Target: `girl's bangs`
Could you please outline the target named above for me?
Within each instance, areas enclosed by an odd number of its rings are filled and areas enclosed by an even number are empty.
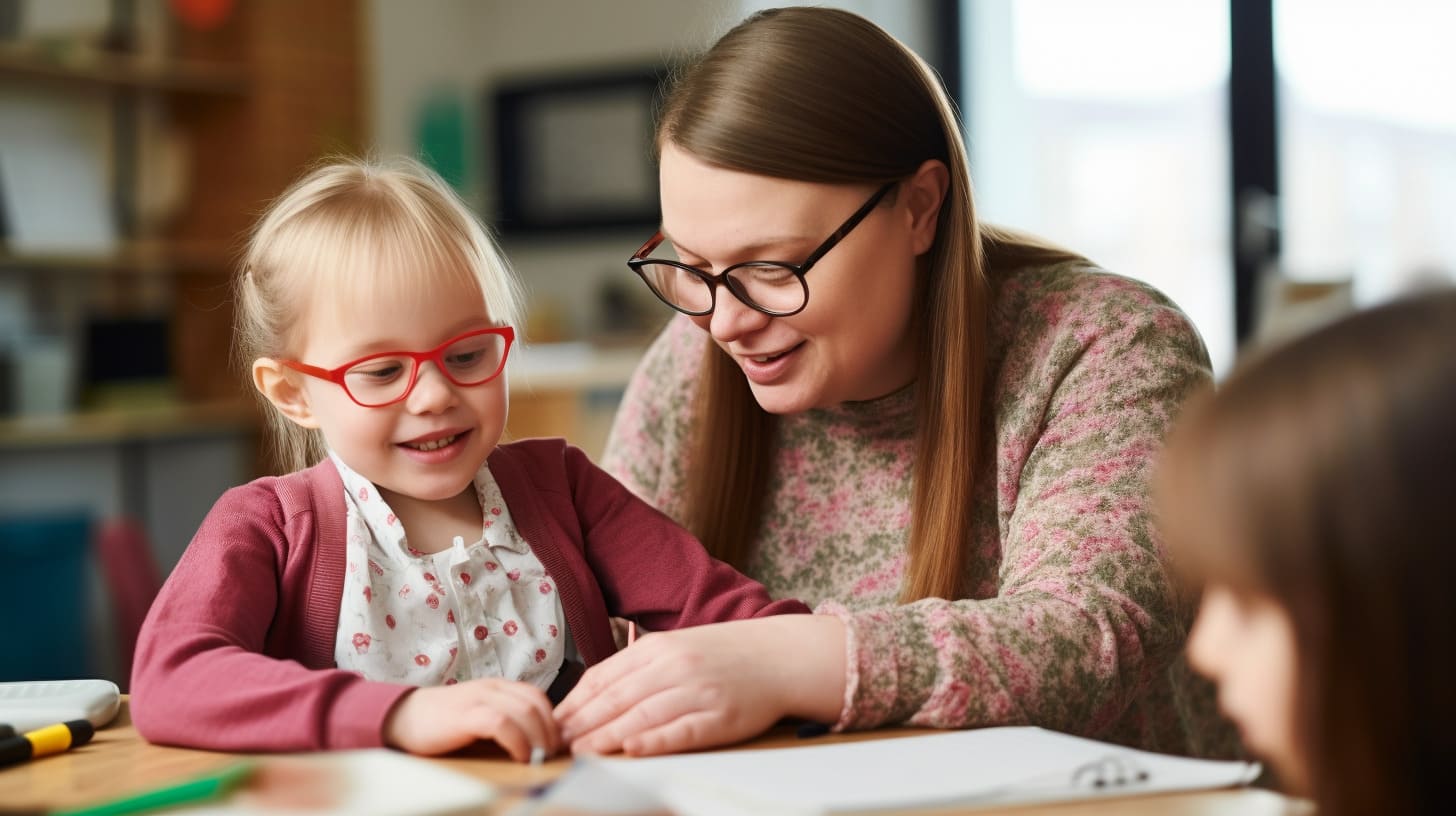
[[[482,261],[465,240],[451,240],[457,231],[446,224],[430,222],[395,205],[361,208],[345,217],[317,213],[309,224],[298,224],[289,240],[280,241],[278,256],[294,266],[292,278],[307,290],[293,293],[306,301],[334,311],[335,316],[345,318],[381,301],[408,306],[443,289],[458,290],[466,287],[479,295],[483,311],[489,311],[477,267]]]

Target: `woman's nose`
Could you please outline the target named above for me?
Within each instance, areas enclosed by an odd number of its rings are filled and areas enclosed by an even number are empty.
[[[771,317],[746,305],[740,300],[725,286],[720,286],[717,293],[714,311],[708,316],[710,333],[719,342],[729,342],[766,326]]]

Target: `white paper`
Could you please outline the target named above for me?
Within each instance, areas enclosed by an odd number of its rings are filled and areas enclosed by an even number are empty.
[[[799,748],[707,753],[648,759],[603,759],[601,764],[633,785],[654,792],[677,814],[787,813],[804,814],[1057,801],[1108,796],[1223,788],[1247,784],[1260,773],[1258,763],[1205,761],[1144,752],[1031,727],[1004,727]]]

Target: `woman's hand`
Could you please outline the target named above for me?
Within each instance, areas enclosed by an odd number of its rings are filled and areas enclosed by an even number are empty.
[[[386,744],[415,754],[432,755],[447,753],[482,739],[494,740],[516,761],[527,761],[536,747],[543,748],[549,757],[561,747],[560,733],[552,716],[550,702],[541,690],[526,683],[495,678],[486,678],[452,685],[420,688],[405,695],[392,709],[385,723],[384,736]]]
[[[736,742],[759,734],[785,716],[799,716],[826,722],[838,720],[844,693],[845,632],[842,621],[831,616],[785,615],[650,634],[638,640],[635,645],[590,668],[554,712],[564,738],[576,753],[609,753],[620,751],[635,755],[670,753]]]

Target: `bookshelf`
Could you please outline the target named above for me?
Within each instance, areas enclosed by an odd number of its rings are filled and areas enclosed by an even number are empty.
[[[227,267],[232,261],[230,247],[221,243],[150,240],[139,240],[123,244],[116,251],[104,253],[70,252],[26,253],[18,254],[0,250],[0,272],[20,274],[80,274],[113,273],[160,274],[211,273]]]
[[[104,160],[118,240],[106,250],[66,247],[26,253],[0,245],[0,284],[27,289],[38,311],[58,303],[146,304],[169,326],[172,403],[152,403],[159,427],[198,414],[198,406],[233,406],[225,410],[203,410],[209,428],[220,420],[244,427],[257,426],[256,412],[229,360],[232,318],[228,283],[244,234],[257,213],[312,161],[325,154],[358,152],[363,130],[362,55],[364,12],[357,0],[252,0],[237,4],[220,27],[197,31],[170,20],[165,8],[146,19],[166,22],[163,52],[142,54],[58,40],[0,42],[0,88],[105,107],[111,132]],[[142,114],[165,123],[166,133],[181,140],[187,157],[183,199],[160,225],[138,214],[137,190],[149,169],[141,162],[158,130],[140,126]],[[78,408],[72,416],[54,418],[50,425],[73,428],[75,439],[128,439],[143,420]],[[134,43],[136,2],[114,3],[108,43]],[[15,445],[40,426],[13,418],[0,420],[0,451]],[[66,435],[42,434],[55,442]]]
[[[143,408],[75,411],[67,414],[18,417],[0,419],[0,449],[11,451],[34,451],[101,444],[133,444],[154,441],[175,441],[191,437],[246,433],[253,427],[253,414],[248,404],[234,400],[209,402],[177,403],[151,406]]]
[[[44,82],[56,86],[97,90],[123,89],[181,94],[203,94],[227,96],[242,96],[247,92],[248,82],[246,70],[241,66],[184,60],[145,58],[94,49],[74,49],[58,50],[35,44],[22,43],[17,45],[0,46],[0,78],[32,82]]]

